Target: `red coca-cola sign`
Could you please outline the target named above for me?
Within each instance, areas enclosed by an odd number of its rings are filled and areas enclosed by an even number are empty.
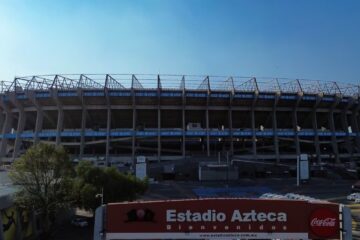
[[[320,208],[314,211],[313,211],[310,217],[310,228],[312,232],[316,235],[320,237],[329,237],[335,235],[339,228],[338,215],[338,214],[327,208]]]

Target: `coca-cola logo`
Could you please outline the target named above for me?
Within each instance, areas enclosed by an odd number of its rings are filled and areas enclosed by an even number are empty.
[[[312,227],[334,227],[336,222],[336,219],[335,218],[331,218],[321,219],[315,218],[310,222],[312,223],[310,223]]]
[[[320,237],[330,237],[334,235],[339,231],[338,214],[337,214],[331,210],[326,208],[321,208],[314,211],[313,211],[310,217],[310,228],[312,232],[316,235]]]

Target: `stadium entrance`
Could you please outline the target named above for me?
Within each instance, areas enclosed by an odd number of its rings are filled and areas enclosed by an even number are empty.
[[[131,239],[213,239],[219,240],[250,239],[351,239],[351,218],[349,209],[341,205],[325,202],[315,202],[284,200],[240,199],[230,199],[219,198],[215,199],[201,199],[158,201],[138,202],[118,203],[108,204],[98,208],[95,215],[94,240]]]

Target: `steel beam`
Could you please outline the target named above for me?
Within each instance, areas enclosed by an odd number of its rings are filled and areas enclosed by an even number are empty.
[[[68,75],[64,75],[30,76],[18,77],[8,84],[1,82],[0,87],[0,92],[2,93],[6,91],[13,92],[18,92],[26,90],[40,90],[45,91],[51,89],[75,89],[79,88],[99,90],[104,88],[121,89],[129,89],[133,88],[138,89],[146,89],[141,82],[141,77],[144,75],[140,75],[140,80],[138,80],[134,74],[125,74],[127,81],[129,76],[131,80],[131,87],[126,87],[121,82],[121,80],[118,81],[108,74],[101,75],[106,79],[105,84],[102,84],[91,78],[94,77],[99,78],[99,76],[88,74],[76,74]],[[274,82],[272,82],[268,90],[272,91],[275,89],[282,89],[295,91],[298,89],[303,92],[312,94],[322,92],[332,95],[340,93],[346,96],[352,96],[358,93],[359,86],[354,84],[343,84],[339,86],[336,82],[326,81],[298,80],[297,78],[295,83],[284,82],[280,83],[277,78],[276,87]],[[260,91],[268,89],[260,89],[264,86],[258,85],[257,78],[254,77],[250,78],[243,78],[241,82],[237,81],[231,87],[238,90],[249,91]],[[214,86],[218,86],[225,82],[224,90],[229,89],[229,84],[234,83],[232,77],[224,76],[217,76],[217,78],[222,77],[222,79],[210,81]],[[193,90],[210,88],[210,83],[209,76],[206,76],[200,85],[190,84],[187,85],[189,89]],[[180,88],[185,87],[186,81],[181,81]],[[235,77],[236,81],[242,77]],[[153,83],[155,86],[155,79]]]

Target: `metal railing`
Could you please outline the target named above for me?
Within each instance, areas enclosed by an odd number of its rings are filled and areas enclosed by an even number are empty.
[[[112,89],[121,90],[133,89],[156,90],[187,90],[210,91],[231,91],[254,92],[304,93],[311,94],[317,94],[322,93],[326,95],[335,95],[359,97],[360,89],[359,85],[329,81],[324,81],[304,79],[272,78],[265,78],[230,76],[179,75],[133,74],[56,74],[54,75],[41,75],[20,77],[16,77],[12,82],[0,81],[0,93],[13,92],[23,92],[28,90],[45,91],[53,89],[64,90],[73,90],[77,89],[96,90]]]

